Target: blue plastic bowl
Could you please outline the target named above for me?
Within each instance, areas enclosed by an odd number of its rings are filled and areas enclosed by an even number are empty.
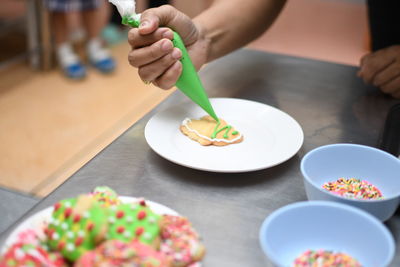
[[[311,151],[304,156],[301,163],[301,171],[303,175],[306,192],[309,200],[324,200],[340,202],[360,208],[372,214],[382,221],[389,219],[394,213],[399,205],[400,195],[400,160],[390,154],[378,149],[362,145],[348,144],[336,144],[319,147]],[[350,178],[355,178],[368,181],[380,189],[385,199],[377,200],[370,200],[350,199],[333,194],[321,187],[326,182],[336,181],[339,177]]]
[[[298,256],[309,249],[317,250],[322,249],[345,253],[353,257],[359,261],[363,267],[384,267],[389,265],[393,259],[395,251],[395,245],[393,237],[384,225],[372,215],[359,209],[346,205],[338,203],[325,201],[310,201],[291,204],[279,209],[266,218],[261,227],[259,237],[262,249],[271,262],[275,265],[281,267],[289,267]]]

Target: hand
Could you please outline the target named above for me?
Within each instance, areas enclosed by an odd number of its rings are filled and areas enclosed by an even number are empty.
[[[391,95],[396,98],[400,98],[400,45],[395,45],[366,55],[361,59],[360,70],[357,75],[362,78],[366,83],[371,84],[375,86],[380,88],[383,92]]]
[[[182,65],[180,60],[182,53],[178,48],[174,48],[172,43],[173,35],[172,28],[179,33],[197,70],[207,61],[207,43],[202,36],[198,27],[193,23],[191,19],[171,6],[167,5],[157,8],[149,9],[143,12],[141,16],[141,24],[138,28],[130,29],[128,37],[129,43],[132,48],[128,56],[129,62],[132,66],[138,68],[138,72],[141,79],[147,82],[151,82],[162,89],[168,89],[174,86],[182,71]],[[165,26],[169,28],[161,27]]]

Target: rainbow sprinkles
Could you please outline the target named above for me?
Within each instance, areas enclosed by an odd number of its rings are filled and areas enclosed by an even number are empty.
[[[186,135],[191,139],[198,142],[202,145],[206,146],[211,145],[220,146],[224,146],[232,144],[239,143],[243,140],[243,135],[232,126],[228,124],[225,120],[221,119],[217,122],[211,116],[205,116],[197,120],[195,119],[186,118],[182,123],[180,127],[181,132]]]

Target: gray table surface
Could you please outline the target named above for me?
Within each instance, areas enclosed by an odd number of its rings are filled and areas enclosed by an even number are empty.
[[[25,217],[46,207],[61,199],[87,192],[99,185],[107,185],[115,189],[120,195],[133,196],[141,196],[168,206],[189,218],[203,237],[208,251],[203,266],[216,267],[270,266],[259,247],[258,236],[259,228],[264,219],[272,212],[281,207],[294,202],[306,200],[299,164],[303,155],[312,149],[322,145],[343,142],[377,146],[388,109],[398,101],[384,95],[374,88],[366,86],[356,76],[357,68],[348,66],[243,49],[212,63],[201,71],[201,77],[211,97],[228,97],[252,100],[274,106],[288,113],[300,123],[305,135],[304,145],[294,157],[278,166],[260,171],[236,174],[225,174],[200,171],[180,166],[163,159],[150,149],[144,138],[144,127],[151,116],[168,107],[189,101],[178,91],[149,114],[135,124],[57,189],[27,213]],[[397,240],[400,236],[400,216],[396,216],[386,222]],[[400,253],[398,248],[393,266],[400,266]],[[0,237],[3,241],[11,229]]]

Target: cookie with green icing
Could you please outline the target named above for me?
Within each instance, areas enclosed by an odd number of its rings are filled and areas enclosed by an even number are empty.
[[[125,242],[130,242],[133,240],[137,240],[142,243],[150,245],[156,248],[159,246],[160,220],[160,215],[154,213],[146,204],[144,200],[143,200],[138,203],[129,203],[116,206],[110,207],[110,212],[108,216],[108,221],[109,225],[106,237],[107,239],[118,240]]]
[[[74,261],[87,251],[93,249],[103,240],[107,229],[107,210],[103,207],[94,199],[90,196],[85,195],[77,198],[66,199],[59,202],[54,205],[54,210],[47,229],[46,232],[48,239],[48,245],[52,250],[60,252],[65,258],[71,261]]]

